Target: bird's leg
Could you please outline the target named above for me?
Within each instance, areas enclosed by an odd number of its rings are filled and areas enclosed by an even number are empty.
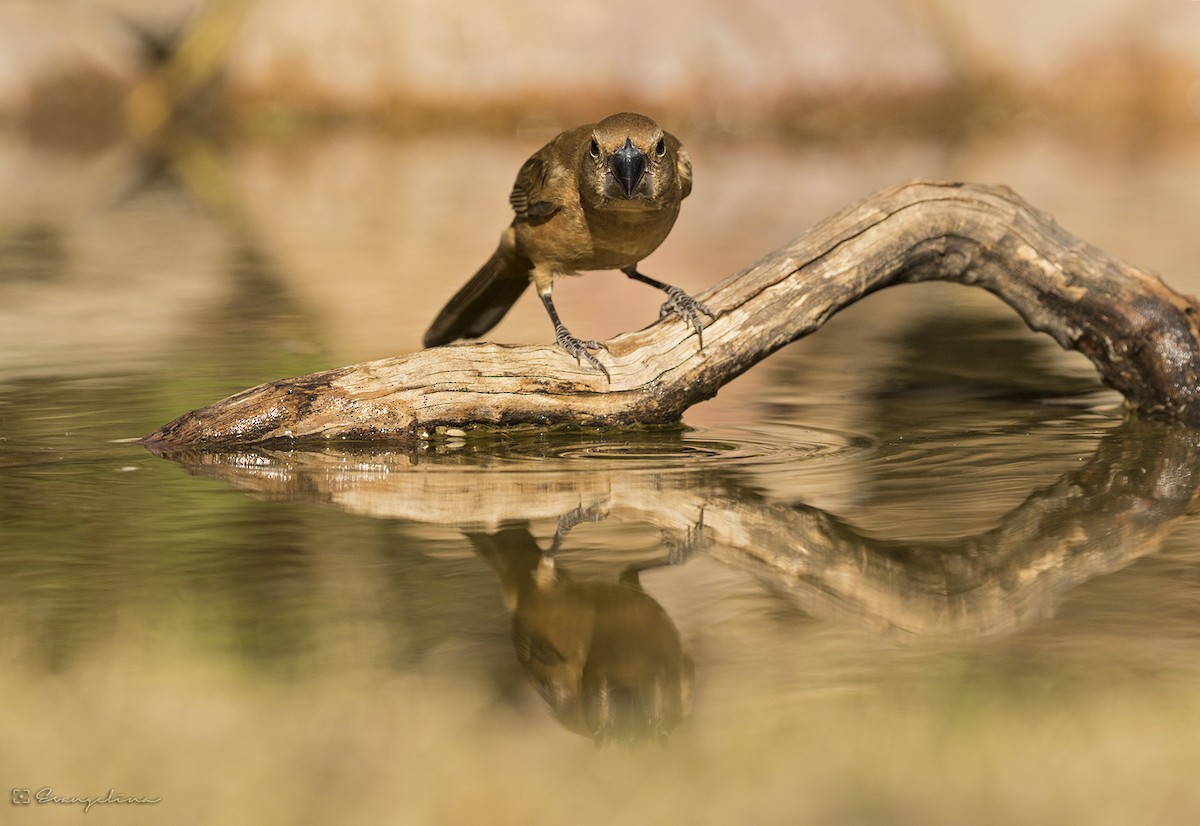
[[[664,530],[661,535],[663,544],[668,548],[668,564],[673,565],[683,564],[704,549],[706,542],[704,530],[704,508],[701,506],[697,523],[687,528],[682,538],[678,538]]]
[[[608,371],[600,361],[589,351],[608,348],[602,343],[594,340],[581,340],[571,335],[559,318],[553,303],[550,290],[539,290],[539,295],[554,325],[557,344],[579,361],[585,360],[604,373],[607,380],[611,381],[611,377]]]
[[[665,530],[661,531],[662,543],[667,549],[668,555],[665,560],[659,559],[631,565],[625,568],[619,576],[621,582],[640,587],[639,576],[641,572],[664,566],[675,566],[684,564],[704,549],[706,542],[704,534],[704,509],[701,505],[697,524],[688,527],[681,538],[677,538],[677,532]]]
[[[586,507],[580,506],[567,513],[560,515],[554,536],[549,547],[543,551],[533,577],[539,586],[545,587],[553,583],[557,577],[555,560],[564,540],[572,528],[583,522],[597,522],[608,518],[608,509],[599,502]]]
[[[700,348],[703,348],[703,330],[701,312],[715,321],[717,315],[705,305],[678,288],[664,283],[640,273],[635,265],[621,270],[630,278],[649,285],[665,292],[669,299],[660,307],[660,318],[674,312],[686,322],[691,324],[697,333]]]
[[[598,501],[588,506],[580,506],[566,513],[559,516],[555,533],[550,548],[545,554],[552,554],[558,551],[569,532],[576,526],[585,522],[599,522],[608,518],[609,512],[606,506]]]

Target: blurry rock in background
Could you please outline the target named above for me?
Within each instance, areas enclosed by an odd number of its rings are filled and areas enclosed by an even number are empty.
[[[1195,122],[1200,72],[1200,6],[1176,0],[1091,0],[1081,3],[860,0],[852,4],[763,0],[751,6],[715,0],[647,4],[638,0],[476,3],[468,9],[421,0],[311,0],[303,5],[281,0],[8,0],[0,6],[0,123],[17,123],[38,138],[90,142],[110,138],[127,117],[142,128],[163,119],[161,95],[185,97],[217,88],[225,119],[364,119],[408,128],[447,120],[543,130],[617,108],[645,108],[672,119],[720,131],[745,131],[772,126],[807,135],[831,137],[874,133],[885,126],[910,130],[999,123],[1029,112],[1090,117],[1115,113],[1140,121]],[[162,83],[157,95],[125,96],[155,75]]]
[[[17,123],[39,141],[67,142],[91,145],[108,143],[121,132],[123,97],[144,70],[138,39],[125,25],[99,10],[62,3],[40,3],[33,0],[15,0],[0,5],[0,122]]]
[[[290,15],[288,2],[265,0],[255,5],[229,60],[230,92],[241,100],[292,98],[335,109],[383,110],[394,104],[449,113],[478,110],[498,112],[642,108],[716,120],[718,126],[737,127],[725,118],[758,117],[799,96],[843,94],[849,91],[905,93],[936,87],[946,79],[947,67],[936,43],[921,31],[920,21],[897,4],[876,0],[863,9],[780,0],[747,6],[713,0],[648,4],[637,0],[612,0],[603,4],[573,1],[552,4],[531,0],[476,4],[469,13],[421,0],[382,4],[366,1],[312,3],[304,16]]]
[[[125,98],[167,50],[202,0],[90,0],[82,3],[63,0],[8,0],[0,5],[0,125],[17,125],[38,143],[66,144],[85,148],[108,144],[125,133]]]
[[[647,4],[638,0],[543,2],[528,0],[474,4],[469,11],[424,0],[320,0],[306,4],[302,14],[287,0],[258,0],[229,54],[226,77],[231,98],[252,109],[263,103],[336,112],[448,115],[484,112],[510,118],[587,119],[601,109],[644,108],[722,130],[745,130],[767,123],[821,135],[845,134],[855,121],[946,119],[972,112],[994,118],[993,107],[1009,112],[1018,97],[1048,106],[1146,108],[1180,118],[1188,85],[1200,71],[1200,11],[1177,0],[1109,0],[1081,3],[858,0],[852,4],[763,0],[750,6],[715,0]]]

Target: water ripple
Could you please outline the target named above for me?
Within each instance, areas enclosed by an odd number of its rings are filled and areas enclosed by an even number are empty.
[[[654,433],[636,432],[558,435],[542,434],[505,438],[502,444],[472,445],[461,454],[462,458],[477,457],[489,470],[508,469],[518,470],[563,469],[563,464],[593,471],[603,467],[617,467],[631,471],[690,471],[735,465],[772,466],[854,455],[872,449],[873,440],[861,435],[831,430],[789,425],[761,425],[753,427],[723,427],[719,429]]]

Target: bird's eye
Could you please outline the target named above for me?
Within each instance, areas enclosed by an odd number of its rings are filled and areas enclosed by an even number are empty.
[[[660,138],[657,143],[655,147],[655,152],[658,157],[662,157],[665,153],[666,148],[664,139]]]
[[[594,137],[590,142],[589,151],[593,158],[599,158],[600,154],[600,148],[597,141]]]

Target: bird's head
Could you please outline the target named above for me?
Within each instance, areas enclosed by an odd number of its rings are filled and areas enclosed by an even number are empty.
[[[691,161],[677,139],[665,132],[650,118],[632,113],[620,113],[606,118],[594,126],[584,150],[583,167],[585,174],[582,189],[597,207],[624,209],[633,208],[656,208],[675,203],[691,191]]]

